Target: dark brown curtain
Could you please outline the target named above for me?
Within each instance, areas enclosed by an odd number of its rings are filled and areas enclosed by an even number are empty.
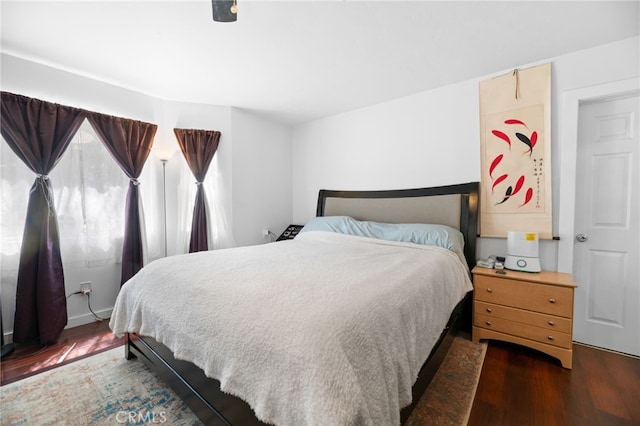
[[[219,131],[184,129],[173,129],[183,154],[190,168],[196,179],[197,188],[196,197],[192,221],[192,226],[189,249],[189,253],[208,250],[207,224],[205,193],[202,185],[208,170],[211,161],[218,147],[221,134]]]
[[[149,155],[157,129],[156,125],[133,120],[95,113],[88,113],[88,120],[112,156],[130,180],[125,209],[125,229],[123,246],[122,263],[121,286],[141,269],[143,265],[143,250],[142,235],[139,211],[139,201],[138,178]]]
[[[17,279],[16,306],[13,340],[17,343],[44,343],[56,341],[67,323],[66,298],[57,219],[53,198],[53,191],[48,175],[58,162],[84,119],[82,110],[50,103],[5,92],[1,92],[1,134],[13,151],[37,176],[30,190]]]

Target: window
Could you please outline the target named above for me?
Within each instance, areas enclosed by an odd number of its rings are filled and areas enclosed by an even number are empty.
[[[129,180],[112,158],[88,122],[85,120],[59,162],[49,175],[52,183],[60,233],[62,259],[64,264],[82,264],[89,268],[120,262],[121,258],[124,230],[125,204]]]
[[[59,162],[49,175],[54,193],[54,203],[58,218],[62,260],[65,265],[92,268],[120,262],[124,229],[124,210],[129,180],[112,158],[95,133],[89,123],[85,120]],[[2,205],[0,249],[3,270],[17,270],[29,191],[35,176],[11,150],[4,140],[2,146],[2,169],[0,176],[2,191]]]

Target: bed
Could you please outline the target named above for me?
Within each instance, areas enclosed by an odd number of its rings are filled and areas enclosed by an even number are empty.
[[[126,335],[125,356],[143,359],[165,380],[205,424],[384,424],[404,424],[446,354],[462,317],[469,321],[469,270],[475,263],[478,202],[478,182],[419,189],[374,191],[346,191],[320,190],[316,216],[295,239],[257,246],[191,254],[152,262],[122,287],[110,324],[114,333]],[[371,238],[366,232],[389,231],[421,224],[437,225],[438,239],[442,229],[455,228],[464,240],[464,247],[454,250],[401,240]],[[358,228],[358,233],[349,235],[326,228]],[[434,278],[424,279],[428,263]],[[426,280],[445,284],[425,286]]]

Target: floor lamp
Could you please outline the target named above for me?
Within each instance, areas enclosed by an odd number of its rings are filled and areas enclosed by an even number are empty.
[[[169,159],[161,159],[163,170],[163,209],[164,239],[164,255],[166,258],[168,253],[167,246],[167,214],[166,191],[166,165]]]

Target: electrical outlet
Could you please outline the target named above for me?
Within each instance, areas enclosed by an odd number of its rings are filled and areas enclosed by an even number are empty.
[[[92,289],[91,288],[91,282],[89,281],[85,282],[80,283],[80,292],[84,295],[91,293]]]

